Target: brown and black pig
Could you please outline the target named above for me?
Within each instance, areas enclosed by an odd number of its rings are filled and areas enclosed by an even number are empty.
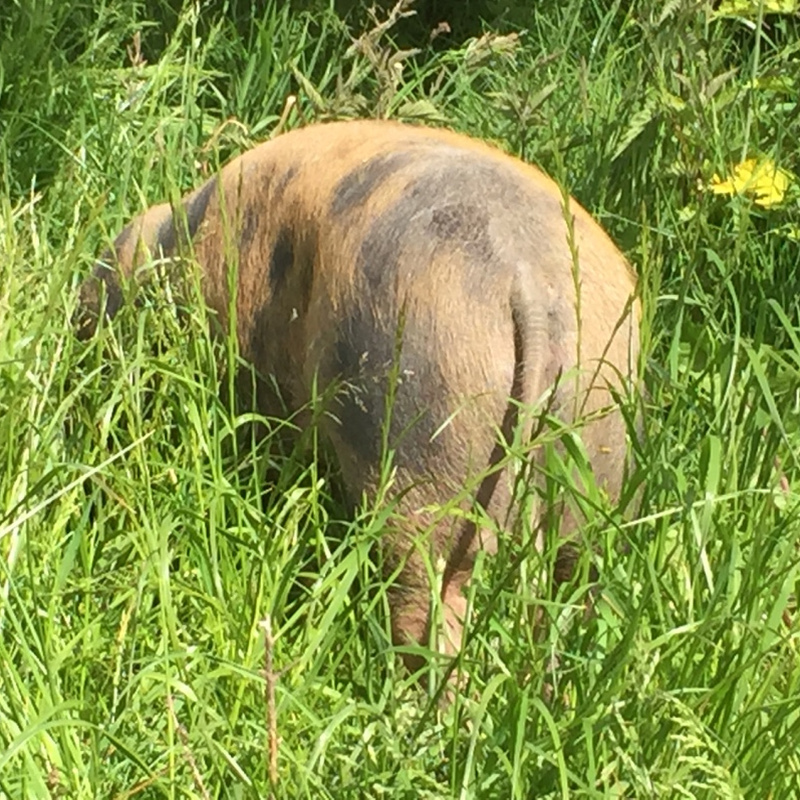
[[[395,513],[382,538],[387,574],[397,574],[391,601],[393,635],[397,644],[427,644],[431,622],[431,588],[426,558],[438,565],[447,652],[459,650],[466,604],[465,590],[478,550],[496,550],[496,525],[479,526],[461,517],[438,519],[433,511],[473,482],[473,499],[502,527],[510,520],[511,480],[508,469],[490,471],[503,454],[502,440],[546,405],[568,421],[589,417],[580,432],[598,484],[614,499],[619,496],[626,458],[626,425],[613,397],[635,385],[640,311],[631,267],[597,223],[573,199],[567,215],[561,190],[539,170],[484,143],[451,132],[382,121],[351,121],[313,125],[281,135],[237,157],[175,209],[164,203],[150,208],[121,231],[110,254],[81,289],[90,333],[102,303],[112,316],[122,303],[120,273],[129,278],[152,257],[185,255],[199,265],[204,298],[226,331],[232,307],[241,354],[280,388],[281,406],[261,397],[262,410],[273,415],[280,407],[294,412],[309,403],[313,389],[343,382],[323,422],[353,501],[377,492],[385,443],[393,452]]]

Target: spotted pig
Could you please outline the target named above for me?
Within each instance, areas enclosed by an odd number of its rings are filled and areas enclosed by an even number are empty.
[[[233,307],[240,353],[279,388],[280,404],[267,392],[258,401],[266,414],[297,411],[310,402],[313,387],[341,386],[323,423],[353,502],[376,493],[385,445],[392,452],[394,513],[382,538],[386,573],[396,575],[391,598],[393,638],[398,645],[428,644],[431,631],[430,563],[436,571],[446,651],[460,648],[468,582],[477,552],[496,550],[496,531],[508,525],[511,493],[509,467],[492,471],[516,425],[535,431],[535,417],[545,406],[568,420],[589,418],[580,431],[598,484],[614,499],[620,494],[626,456],[626,426],[613,396],[635,384],[640,311],[633,272],[611,240],[576,201],[569,201],[570,227],[559,188],[539,170],[484,143],[450,132],[384,121],[349,121],[313,125],[281,135],[237,157],[174,209],[167,204],[152,207],[124,228],[81,292],[90,334],[102,307],[112,316],[124,301],[120,275],[130,277],[155,256],[192,256],[177,262],[199,264],[203,295],[224,331]],[[434,512],[466,488],[497,526]],[[406,661],[413,669],[422,662],[409,654]]]

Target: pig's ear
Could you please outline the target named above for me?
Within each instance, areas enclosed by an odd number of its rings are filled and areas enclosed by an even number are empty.
[[[92,274],[80,285],[78,306],[72,320],[72,324],[77,336],[81,340],[87,340],[95,333],[100,317],[103,313],[109,318],[113,318],[123,304],[123,295],[117,270],[113,265],[114,257],[112,251],[107,251],[94,267]]]

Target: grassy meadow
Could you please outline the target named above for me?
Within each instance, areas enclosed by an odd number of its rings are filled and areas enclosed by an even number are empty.
[[[797,2],[600,0],[417,3],[417,16],[384,2],[373,19],[364,3],[138,0],[6,0],[0,9],[0,798],[773,798],[800,798],[800,146],[800,18]],[[554,600],[534,588],[544,557],[510,540],[495,559],[480,560],[471,594],[472,622],[461,661],[470,679],[451,707],[439,704],[436,691],[448,665],[433,668],[428,690],[411,680],[391,647],[386,590],[376,558],[384,507],[345,508],[336,469],[311,430],[303,458],[249,433],[253,415],[231,406],[236,343],[210,339],[205,309],[193,294],[178,314],[167,285],[83,343],[70,326],[79,282],[126,221],[149,204],[178,197],[233,156],[278,132],[316,120],[378,115],[449,127],[490,140],[546,170],[589,209],[626,253],[641,279],[645,424],[625,499],[640,492],[641,504],[633,516],[600,501],[584,531],[598,575],[594,617],[581,617],[588,570]],[[538,640],[529,625],[537,610],[553,622]]]

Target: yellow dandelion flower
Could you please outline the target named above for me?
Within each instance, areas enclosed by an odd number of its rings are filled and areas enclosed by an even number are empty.
[[[756,17],[758,13],[760,0],[722,0],[715,12],[715,16],[733,16]],[[763,0],[763,10],[765,14],[794,14],[800,10],[800,0]]]
[[[718,174],[713,175],[709,189],[715,194],[736,195],[746,194],[753,197],[753,202],[766,208],[782,203],[792,179],[791,173],[780,168],[770,159],[757,160],[753,157],[736,165],[724,181]]]

